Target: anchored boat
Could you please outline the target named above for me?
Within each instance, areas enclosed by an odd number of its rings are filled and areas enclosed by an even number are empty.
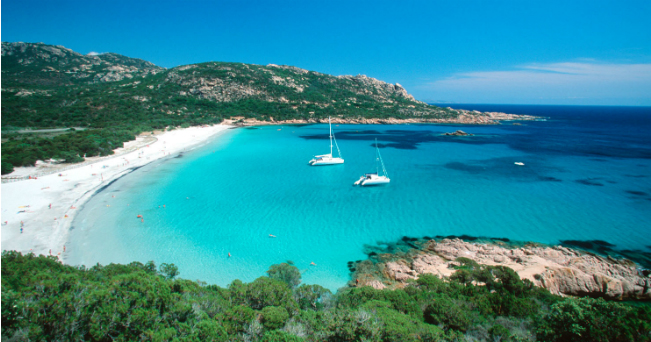
[[[377,145],[377,139],[375,139],[376,155],[376,173],[367,173],[354,183],[354,185],[366,186],[381,185],[390,183],[390,179],[387,172],[382,159],[379,149]],[[383,173],[381,176],[379,173],[379,165],[383,166],[382,167]]]
[[[329,165],[342,164],[344,163],[344,159],[340,157],[342,157],[331,127],[331,120],[329,116],[330,138],[330,153],[328,154],[314,156],[314,158],[308,162],[310,165],[315,166]],[[333,147],[333,140],[336,147],[339,157],[332,157]]]

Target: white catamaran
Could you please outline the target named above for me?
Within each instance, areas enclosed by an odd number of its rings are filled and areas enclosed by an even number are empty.
[[[367,173],[354,183],[354,185],[367,186],[379,185],[386,184],[390,183],[390,179],[386,170],[380,153],[377,144],[377,139],[375,139],[376,153],[376,173]],[[381,167],[382,165],[383,175],[380,176],[379,173],[378,160]]]
[[[341,153],[332,132],[330,117],[329,116],[330,136],[330,153],[328,154],[314,156],[314,158],[308,162],[310,165],[315,166],[342,164],[343,164],[345,159],[341,158]],[[333,147],[333,140],[338,152],[338,157],[332,157]]]

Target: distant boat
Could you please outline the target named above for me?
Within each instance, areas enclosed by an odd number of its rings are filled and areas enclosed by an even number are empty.
[[[515,162],[514,164],[517,165],[522,166],[526,165],[522,162]]]
[[[375,139],[376,155],[376,173],[367,173],[354,183],[354,185],[366,186],[381,185],[390,183],[390,179],[387,172],[382,159],[377,143],[377,139]],[[382,165],[383,174],[379,176],[379,165]]]
[[[308,162],[311,166],[316,166],[328,165],[343,164],[345,159],[341,158],[341,153],[337,144],[333,132],[332,134],[331,121],[329,116],[330,140],[330,153],[328,154],[314,156],[314,158]],[[339,157],[332,157],[333,147],[333,140],[337,149]]]

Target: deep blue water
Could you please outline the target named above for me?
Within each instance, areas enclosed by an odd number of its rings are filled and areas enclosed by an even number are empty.
[[[291,260],[302,270],[304,283],[317,283],[335,290],[349,281],[348,261],[364,259],[370,247],[394,242],[405,236],[467,235],[500,237],[516,240],[555,244],[561,241],[601,241],[616,249],[651,251],[651,141],[648,133],[651,126],[651,107],[615,107],[530,106],[457,104],[448,107],[544,116],[546,121],[484,126],[460,125],[333,125],[346,164],[316,168],[306,165],[312,155],[328,153],[328,125],[278,126],[231,130],[206,146],[182,155],[148,165],[122,178],[91,199],[75,219],[70,239],[68,263],[87,265],[150,260],[178,264],[182,277],[226,285],[235,279],[252,282],[272,264]],[[363,173],[376,170],[373,140],[377,137],[392,184],[374,188],[357,188],[351,185]],[[460,129],[476,135],[469,137],[444,137],[439,134]],[[139,213],[145,216],[145,224],[135,217]]]

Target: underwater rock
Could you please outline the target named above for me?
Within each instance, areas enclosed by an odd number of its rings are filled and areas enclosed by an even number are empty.
[[[457,131],[450,133],[451,132],[447,132],[441,135],[448,136],[473,136],[473,134],[470,134],[465,132],[461,130],[457,130]]]

